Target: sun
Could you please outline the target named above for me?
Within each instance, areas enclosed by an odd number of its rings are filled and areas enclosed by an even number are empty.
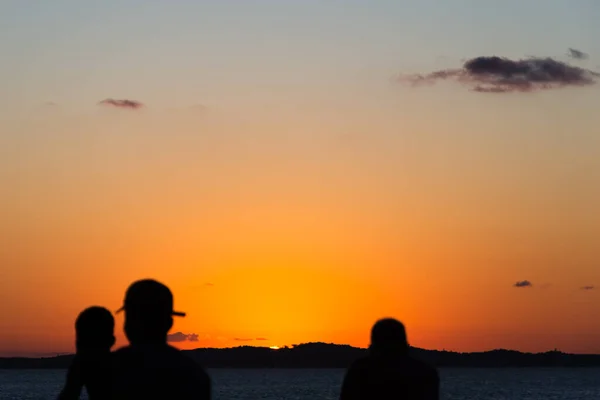
[[[270,346],[270,350],[271,349],[277,350],[281,348],[278,346]]]

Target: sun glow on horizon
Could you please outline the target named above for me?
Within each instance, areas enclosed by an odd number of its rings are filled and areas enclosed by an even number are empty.
[[[281,348],[278,346],[271,346],[269,348],[274,350],[278,350]]]

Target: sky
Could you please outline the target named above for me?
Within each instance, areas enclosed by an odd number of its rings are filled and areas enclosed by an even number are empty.
[[[107,0],[91,4],[73,0],[38,1],[6,0],[0,3],[0,226],[0,355],[43,355],[74,351],[74,319],[83,308],[94,304],[117,310],[129,283],[148,276],[168,284],[175,294],[175,306],[189,315],[176,320],[170,336],[177,347],[281,346],[318,341],[368,346],[370,326],[380,317],[396,317],[406,324],[410,343],[421,348],[472,351],[506,348],[533,352],[555,349],[580,353],[600,353],[600,213],[600,112],[600,85],[595,85],[600,69],[600,4],[596,0],[418,1],[301,1]],[[125,345],[122,315],[116,315],[118,346]]]

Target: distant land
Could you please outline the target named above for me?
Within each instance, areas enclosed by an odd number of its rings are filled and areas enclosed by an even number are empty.
[[[230,348],[200,348],[192,350],[184,350],[184,352],[207,368],[346,368],[356,359],[367,354],[366,349],[342,345],[322,343],[307,343],[275,350],[264,347],[245,346]],[[569,354],[556,351],[541,353],[525,353],[508,350],[498,350],[470,353],[464,353],[411,348],[412,355],[438,367],[486,368],[527,367],[600,367],[600,355],[591,355]],[[0,369],[62,369],[68,367],[74,355],[60,355],[55,357],[37,358],[0,358]]]

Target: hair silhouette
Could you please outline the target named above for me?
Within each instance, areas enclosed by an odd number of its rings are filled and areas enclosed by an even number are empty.
[[[370,347],[371,351],[384,354],[401,352],[406,354],[409,347],[405,327],[400,321],[392,318],[385,318],[376,322],[372,328],[371,333],[371,343]]]
[[[115,342],[114,330],[115,322],[113,317],[109,310],[103,307],[93,306],[86,309],[80,313],[75,322],[76,338],[76,348],[78,352],[97,351],[109,351]]]

